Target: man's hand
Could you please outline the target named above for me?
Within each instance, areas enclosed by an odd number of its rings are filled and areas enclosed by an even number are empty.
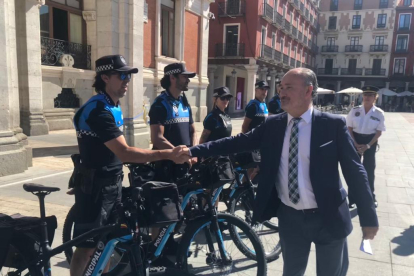
[[[368,149],[367,145],[358,145],[357,149],[358,151],[361,155]]]
[[[373,240],[377,233],[379,229],[379,227],[362,227],[363,237],[363,239],[369,240]]]
[[[191,165],[195,164],[195,162],[196,164],[198,160],[197,157],[194,157],[190,159],[191,161]]]
[[[173,161],[178,164],[182,164],[188,162],[188,161],[190,158],[190,154],[189,149],[185,146],[178,146],[174,148],[171,153],[171,157],[169,159]]]

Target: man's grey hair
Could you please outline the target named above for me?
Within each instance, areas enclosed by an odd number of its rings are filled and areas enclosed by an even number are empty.
[[[315,98],[317,95],[318,84],[317,79],[315,72],[310,69],[306,68],[295,68],[297,69],[293,69],[298,72],[299,75],[303,77],[305,85],[313,85],[312,98]]]

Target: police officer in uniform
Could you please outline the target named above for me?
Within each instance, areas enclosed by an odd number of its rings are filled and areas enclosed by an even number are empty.
[[[269,115],[279,114],[284,112],[284,111],[281,107],[281,103],[279,95],[280,91],[280,90],[279,86],[281,82],[279,81],[277,82],[276,83],[276,92],[274,96],[275,97],[272,97],[268,103],[268,109]]]
[[[349,131],[354,141],[354,144],[358,152],[363,160],[363,164],[367,172],[369,182],[370,186],[376,206],[379,206],[375,198],[374,190],[375,170],[376,164],[375,159],[375,155],[378,145],[378,140],[382,133],[382,131],[386,131],[384,114],[383,110],[375,106],[376,99],[378,98],[378,87],[366,86],[362,88],[363,92],[363,104],[360,106],[354,107],[347,116],[346,120]],[[350,208],[355,207],[351,192],[349,195],[349,204]]]
[[[229,88],[225,87],[221,87],[214,89],[213,97],[215,98],[213,110],[206,116],[203,123],[204,129],[200,138],[200,144],[211,141],[217,140],[223,138],[230,137],[232,132],[232,124],[231,119],[229,115],[225,113],[225,110],[228,106],[229,102],[233,96],[231,94]]]
[[[185,145],[189,147],[197,144],[197,138],[191,107],[183,91],[188,91],[189,80],[197,74],[192,72],[188,72],[183,63],[174,63],[164,67],[164,76],[161,80],[161,86],[165,89],[154,101],[149,111],[151,138],[154,149],[171,149],[179,145]],[[176,166],[170,162],[163,161],[156,164],[156,177],[158,181],[173,182],[178,178],[180,178],[187,172],[188,166]]]
[[[269,86],[266,81],[258,81],[255,85],[255,98],[250,101],[247,105],[245,109],[245,116],[242,127],[242,133],[246,133],[250,131],[258,126],[265,121],[268,115],[268,110],[265,101],[268,92]],[[252,152],[252,159],[254,163],[259,164],[261,159],[259,150]],[[256,168],[252,168],[248,169],[248,174],[251,181],[256,176],[259,170],[257,165]]]
[[[71,179],[71,188],[74,188],[76,213],[74,231],[74,238],[92,229],[108,223],[111,214],[116,204],[120,201],[123,175],[122,170],[122,162],[144,163],[164,159],[168,159],[180,163],[186,162],[189,157],[185,154],[189,151],[183,146],[172,149],[154,151],[136,148],[128,146],[123,135],[123,117],[119,100],[125,96],[132,75],[138,72],[137,68],[129,67],[123,57],[119,55],[103,56],[96,61],[96,73],[95,82],[93,86],[98,94],[89,99],[75,114],[74,121],[80,154],[80,158],[76,158],[74,174]],[[77,246],[73,256],[70,271],[72,276],[82,275],[88,262],[94,251],[99,237],[95,237]]]

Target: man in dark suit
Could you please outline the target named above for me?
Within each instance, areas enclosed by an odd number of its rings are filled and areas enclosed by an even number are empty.
[[[347,237],[353,229],[346,199],[347,193],[341,183],[338,168],[339,162],[349,190],[355,197],[364,239],[373,239],[378,230],[378,221],[372,196],[369,186],[366,172],[354,147],[344,119],[340,116],[323,113],[313,108],[312,101],[318,87],[315,72],[305,68],[296,68],[288,72],[282,79],[280,95],[282,106],[286,113],[270,116],[265,122],[250,132],[208,143],[190,148],[191,155],[195,157],[218,155],[226,155],[237,152],[260,149],[262,158],[260,166],[260,177],[255,204],[254,220],[261,222],[277,216],[279,220],[280,237],[284,262],[284,276],[303,276],[306,269],[311,243],[315,243],[317,262],[317,275],[332,276],[346,275],[348,267]]]

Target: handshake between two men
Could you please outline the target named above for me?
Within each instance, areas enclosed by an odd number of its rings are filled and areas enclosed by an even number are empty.
[[[186,146],[176,146],[172,151],[170,160],[178,164],[188,163],[189,165],[193,164],[195,160],[191,158],[190,152],[188,147]]]

